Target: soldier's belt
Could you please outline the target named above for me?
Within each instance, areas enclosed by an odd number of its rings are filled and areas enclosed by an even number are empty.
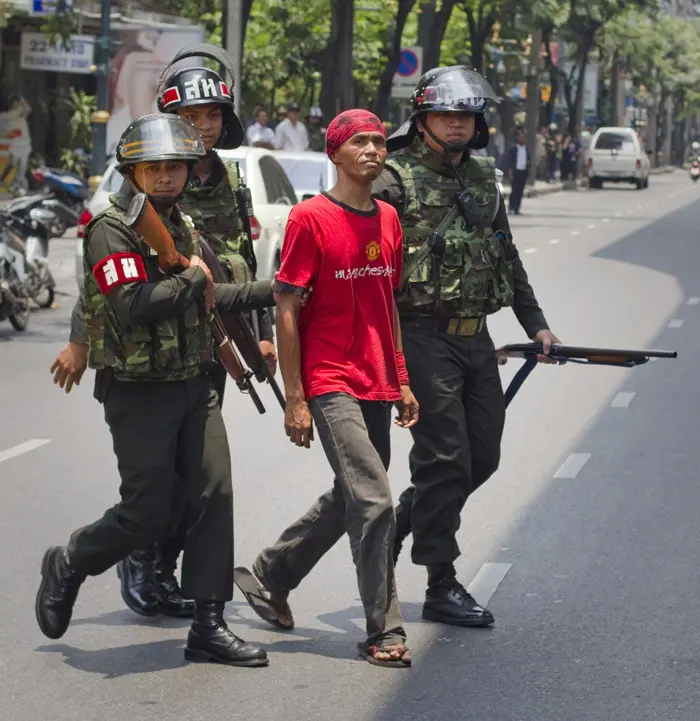
[[[470,337],[481,331],[485,327],[486,316],[480,316],[473,318],[448,318],[418,317],[405,320],[401,325],[411,326],[423,329],[446,333],[452,335],[463,337]]]

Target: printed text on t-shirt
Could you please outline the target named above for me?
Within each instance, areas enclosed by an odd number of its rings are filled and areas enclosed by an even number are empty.
[[[394,275],[394,270],[393,266],[375,266],[365,265],[367,266],[344,269],[335,271],[335,278],[338,279],[350,280],[367,276],[380,277],[390,277]]]

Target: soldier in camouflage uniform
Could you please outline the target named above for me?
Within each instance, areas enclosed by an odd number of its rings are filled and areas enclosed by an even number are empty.
[[[89,223],[84,238],[84,315],[90,367],[96,370],[95,396],[103,405],[119,466],[121,501],[94,523],[74,532],[67,547],[52,547],[43,555],[41,584],[36,599],[36,617],[43,634],[55,640],[67,631],[79,589],[86,577],[99,575],[133,552],[167,536],[180,487],[189,505],[189,526],[185,544],[182,580],[183,591],[196,602],[185,654],[189,660],[212,660],[232,665],[259,666],[268,664],[265,652],[237,638],[223,620],[224,603],[232,598],[233,544],[232,490],[229,448],[218,399],[207,371],[214,353],[208,310],[214,302],[221,309],[247,311],[272,305],[271,281],[214,285],[209,270],[199,256],[198,238],[176,204],[194,164],[206,154],[197,130],[177,116],[155,114],[138,119],[124,132],[116,152],[126,183],[112,206]],[[129,224],[129,207],[135,189],[145,193],[169,231],[180,254],[189,260],[189,268],[167,276],[160,271],[158,257]]]
[[[233,160],[219,156],[214,149],[235,149],[243,143],[244,134],[242,126],[234,111],[233,88],[228,86],[219,74],[205,67],[188,67],[172,72],[170,68],[188,57],[209,57],[219,62],[233,78],[233,66],[230,56],[219,47],[199,44],[182,48],[164,71],[158,89],[158,106],[161,111],[178,114],[198,129],[207,155],[197,163],[179,201],[179,206],[209,243],[231,281],[244,283],[255,279],[257,267],[249,225],[238,164]],[[195,603],[182,595],[175,574],[177,559],[184,545],[188,522],[186,508],[183,508],[182,521],[171,536],[150,548],[137,550],[117,565],[122,597],[129,608],[141,616],[151,617],[160,614],[177,617],[191,617]],[[61,383],[69,393],[74,378],[79,382],[86,363],[83,347],[86,342],[79,318],[73,325],[69,344],[61,351],[51,372],[60,367]],[[260,336],[260,349],[274,375],[277,364],[270,315],[262,310],[250,317]],[[216,360],[211,367],[210,373],[221,406],[223,401],[227,372]]]
[[[498,187],[495,168],[490,158],[471,156],[469,151],[486,147],[490,135],[484,116],[486,102],[497,99],[491,87],[479,73],[457,66],[434,69],[424,75],[413,94],[411,119],[388,140],[389,156],[383,174],[375,181],[374,194],[397,208],[404,234],[404,282],[397,296],[408,374],[421,410],[420,422],[411,430],[414,442],[410,455],[411,487],[401,495],[397,513],[396,557],[406,536],[413,531],[412,560],[428,568],[428,587],[422,618],[459,626],[488,626],[495,620],[489,610],[479,605],[457,579],[453,563],[460,553],[456,540],[462,509],[468,497],[497,470],[505,415],[504,398],[493,343],[487,327],[486,316],[510,306],[529,338],[549,344],[556,342],[538,305],[515,246]]]
[[[315,106],[310,108],[307,118],[307,129],[309,141],[309,151],[325,152],[325,142],[326,128],[323,127],[323,113],[320,107]]]

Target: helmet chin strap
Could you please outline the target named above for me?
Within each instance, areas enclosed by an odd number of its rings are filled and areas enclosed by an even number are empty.
[[[136,179],[136,177],[133,167],[129,173],[131,181],[135,186],[139,192],[143,193],[147,196],[148,200],[155,210],[160,213],[166,212],[175,206],[182,193],[178,194],[175,198],[164,198],[152,196],[146,192]]]
[[[462,144],[448,143],[438,138],[431,130],[427,121],[427,116],[422,117],[422,124],[423,128],[434,142],[442,148],[445,156],[455,154],[468,152],[468,146],[471,141],[471,137],[466,143]]]

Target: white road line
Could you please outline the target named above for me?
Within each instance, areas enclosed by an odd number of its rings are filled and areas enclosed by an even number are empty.
[[[573,230],[575,231],[571,231],[571,235],[573,236],[577,236],[579,235],[579,231]]]
[[[558,239],[552,239],[548,242],[551,244],[556,244],[560,243],[560,240]]]
[[[610,219],[608,218],[603,218],[602,221],[602,223],[609,223],[610,221]]]
[[[486,606],[505,577],[513,564],[505,563],[492,563],[488,562],[483,564],[477,574],[468,586],[469,593],[477,600],[479,604]]]
[[[634,392],[620,392],[616,396],[611,403],[611,407],[620,408],[628,408],[635,394]]]
[[[687,305],[692,306],[694,306],[700,304],[700,298],[696,297],[692,297],[688,299],[687,304]]]
[[[0,451],[0,463],[2,462],[31,451],[51,442],[50,439],[32,439],[4,451]]]
[[[668,327],[673,329],[677,329],[681,328],[685,320],[681,319],[673,319],[669,322]]]
[[[613,215],[615,215],[615,217],[621,217],[622,215],[622,213],[621,212],[617,212]]]
[[[587,227],[589,229],[593,229],[597,226],[594,224],[588,224]]]
[[[538,250],[535,248],[529,248],[525,250],[524,253],[529,254],[535,253]]]
[[[588,453],[572,453],[554,474],[554,478],[571,479],[575,478],[580,471],[590,458],[592,454]]]

